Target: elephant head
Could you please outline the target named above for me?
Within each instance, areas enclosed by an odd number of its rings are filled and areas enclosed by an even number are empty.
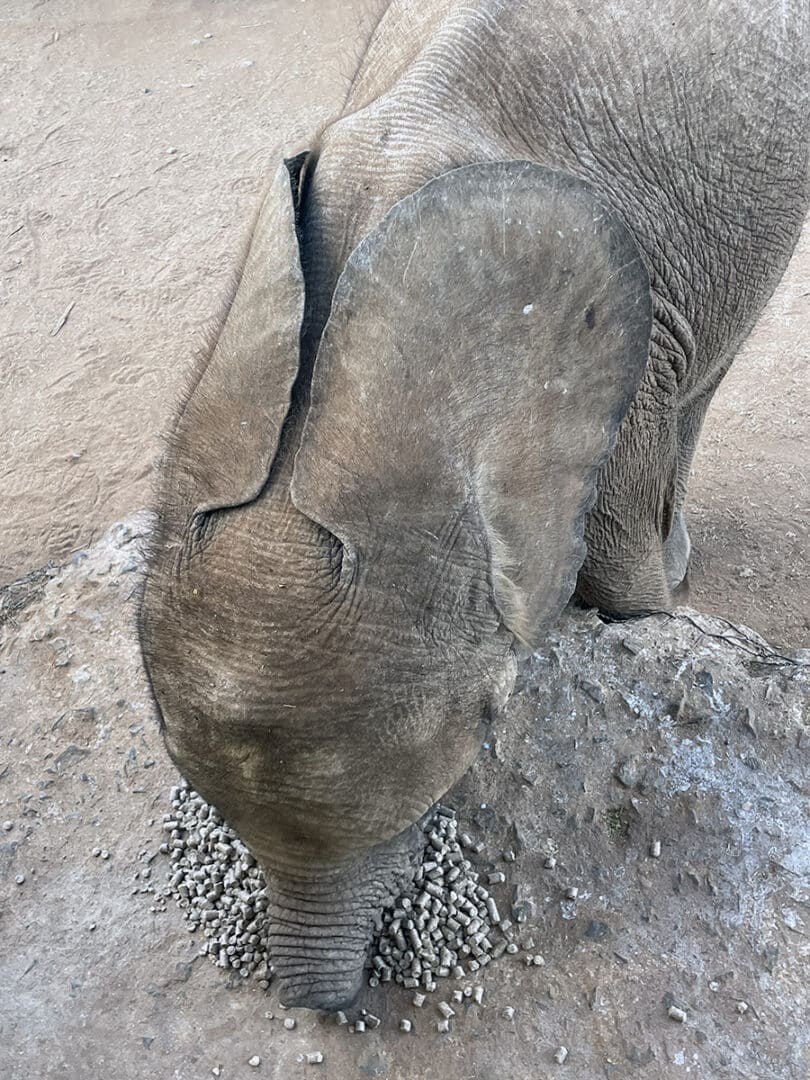
[[[170,753],[184,775],[229,819],[264,867],[271,896],[271,948],[285,1003],[337,1009],[359,988],[369,939],[381,906],[407,879],[418,846],[416,824],[467,769],[480,746],[486,720],[511,691],[519,654],[534,647],[571,595],[584,554],[583,529],[595,482],[644,369],[650,332],[650,283],[628,229],[580,181],[527,162],[488,163],[451,170],[399,201],[353,250],[338,281],[313,367],[300,359],[301,324],[314,269],[301,266],[298,230],[301,156],[280,169],[262,207],[235,297],[213,351],[183,401],[165,463],[155,541],[141,611],[142,648]]]

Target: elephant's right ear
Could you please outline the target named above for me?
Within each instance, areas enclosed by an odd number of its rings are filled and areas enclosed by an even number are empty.
[[[581,180],[527,161],[473,164],[444,174],[396,204],[351,255],[339,280],[315,366],[310,407],[295,465],[292,494],[296,507],[361,555],[366,575],[387,574],[385,585],[421,625],[435,610],[450,611],[450,600],[437,604],[437,581],[448,582],[447,561],[461,560],[458,522],[467,522],[488,548],[491,592],[503,624],[531,647],[571,595],[584,556],[583,523],[594,496],[597,473],[613,445],[619,425],[637,389],[647,361],[651,326],[651,285],[634,238],[621,219]],[[460,611],[468,601],[458,593],[451,604]],[[412,573],[419,560],[434,569]],[[401,556],[411,543],[413,557]]]
[[[187,395],[172,436],[165,477],[167,501],[175,504],[179,516],[186,520],[199,514],[248,502],[257,496],[266,481],[277,450],[299,364],[299,340],[305,296],[296,225],[301,174],[308,155],[304,153],[281,164],[259,210],[236,293],[210,356]]]

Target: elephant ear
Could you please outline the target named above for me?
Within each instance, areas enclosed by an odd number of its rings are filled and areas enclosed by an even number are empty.
[[[258,496],[266,480],[277,449],[299,363],[299,338],[304,308],[304,285],[296,226],[300,174],[308,154],[302,154],[281,164],[260,208],[237,289],[223,325],[208,360],[187,395],[172,436],[167,479],[183,514],[198,515],[247,502]]]
[[[647,358],[652,316],[649,280],[633,239],[621,220],[576,178],[526,161],[472,165],[444,174],[394,206],[351,255],[338,284],[316,362],[309,413],[296,460],[291,494],[298,508],[335,534],[347,546],[374,553],[416,533],[425,538],[447,535],[447,522],[471,511],[484,532],[490,558],[489,577],[500,618],[519,640],[531,646],[573,593],[577,572],[584,558],[584,517],[594,498],[596,476],[638,386]]]

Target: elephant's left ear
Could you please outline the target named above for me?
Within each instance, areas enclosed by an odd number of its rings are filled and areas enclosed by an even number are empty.
[[[571,595],[584,554],[584,518],[594,495],[596,475],[638,386],[647,359],[651,324],[650,282],[631,233],[587,185],[568,175],[524,161],[472,165],[444,174],[398,204],[353,252],[339,281],[315,366],[310,409],[296,460],[291,494],[298,508],[335,534],[347,546],[367,553],[366,566],[380,565],[380,554],[404,545],[440,562],[449,522],[464,520],[483,534],[494,601],[504,624],[530,646]],[[396,593],[419,608],[418,587],[404,577]]]
[[[300,178],[307,156],[306,152],[283,162],[262,202],[234,298],[210,356],[187,394],[173,431],[164,480],[167,498],[183,517],[249,502],[262,490],[276,452],[299,365],[299,338],[304,309],[304,286],[296,224]]]

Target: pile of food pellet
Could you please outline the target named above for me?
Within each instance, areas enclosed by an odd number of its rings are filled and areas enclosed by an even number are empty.
[[[372,943],[369,985],[393,981],[415,990],[414,1003],[419,1006],[442,978],[464,979],[506,952],[517,953],[511,920],[502,917],[497,904],[464,850],[481,855],[484,845],[459,832],[455,810],[439,806],[426,830],[426,848],[411,887],[383,913],[382,927]],[[169,835],[159,848],[171,861],[166,892],[156,895],[153,911],[165,910],[166,900],[171,897],[184,912],[193,933],[201,929],[205,940],[200,951],[221,967],[231,969],[243,977],[255,975],[266,990],[273,970],[266,946],[268,901],[263,874],[249,851],[214,808],[184,782],[171,789],[172,812],[164,815],[163,830]],[[497,870],[487,875],[486,885],[504,885],[506,875]],[[459,991],[480,1001],[480,986]]]
[[[192,932],[202,929],[205,940],[200,951],[208,955],[218,966],[235,970],[243,977],[255,974],[266,990],[273,970],[266,950],[268,901],[263,874],[247,848],[214,808],[184,782],[171,789],[172,813],[164,815],[163,830],[169,834],[159,851],[169,855],[170,869],[166,893],[158,897],[153,910],[165,909],[165,897],[172,897],[184,912]]]
[[[439,806],[429,828],[425,853],[411,886],[383,916],[383,929],[372,950],[372,973],[368,983],[373,986],[393,980],[409,988],[433,992],[438,978],[462,979],[507,952],[517,952],[518,946],[512,941],[512,921],[502,918],[495,899],[479,880],[479,875],[461,848],[480,853],[484,845],[474,843],[466,833],[459,836],[455,811]],[[504,884],[505,875],[498,871],[487,875],[487,884]]]

